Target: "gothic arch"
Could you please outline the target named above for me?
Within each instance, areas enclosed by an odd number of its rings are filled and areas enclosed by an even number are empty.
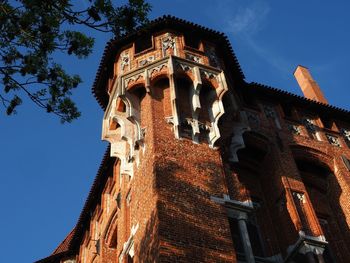
[[[103,234],[104,239],[106,243],[109,247],[116,247],[117,238],[118,232],[118,209],[119,208],[115,207],[111,214],[107,223],[106,226],[105,230]]]
[[[187,78],[190,82],[194,82],[195,80],[194,76],[192,72],[192,68],[188,66],[183,66],[183,69],[181,66],[176,72],[176,79],[181,78]]]
[[[244,131],[242,135],[245,147],[243,147],[237,150],[237,154],[239,162],[245,165],[254,167],[258,172],[259,166],[264,160],[270,150],[270,140],[264,135],[258,132],[252,131]]]
[[[291,145],[290,147],[292,151],[295,160],[296,159],[302,159],[307,160],[311,162],[315,162],[325,166],[325,165],[332,171],[331,167],[333,166],[333,159],[331,156],[324,152],[318,149],[313,148],[309,146],[297,145]]]
[[[157,74],[151,77],[150,80],[151,87],[157,83],[159,81],[163,79],[168,79],[169,81],[169,77],[168,72],[167,72],[161,71],[163,72],[160,72]]]
[[[345,211],[348,206],[348,200],[345,188],[341,186],[339,176],[341,176],[337,170],[334,158],[321,150],[310,147],[293,145],[291,148],[298,170],[304,184],[318,220],[320,226],[324,235],[329,243],[324,253],[324,257],[328,259],[331,263],[335,258],[342,257],[340,254],[336,255],[336,251],[343,251],[347,256],[350,252],[347,248],[350,239],[349,230],[349,225],[346,221],[346,215]],[[340,240],[335,240],[333,236],[342,237]]]

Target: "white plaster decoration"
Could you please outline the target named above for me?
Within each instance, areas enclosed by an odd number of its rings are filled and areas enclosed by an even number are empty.
[[[311,252],[317,255],[322,254],[323,254],[325,247],[328,243],[323,235],[317,236],[316,237],[314,236],[305,235],[303,231],[300,231],[299,234],[299,238],[303,240],[302,244],[299,248],[299,253],[305,254]]]
[[[292,245],[287,248],[287,253],[288,253],[285,259],[284,258],[284,262],[292,262],[293,257],[297,252],[302,254],[313,253],[317,255],[319,255],[323,254],[325,247],[328,243],[323,235],[317,236],[318,237],[306,235],[303,231],[299,231],[299,237],[297,241]]]
[[[215,78],[217,75],[217,74],[208,70],[201,69],[200,71],[203,76],[209,79]]]
[[[249,199],[245,201],[240,201],[232,199],[227,195],[225,194],[223,194],[223,198],[218,197],[214,196],[211,196],[210,199],[215,202],[219,204],[226,205],[230,207],[230,208],[235,207],[236,209],[236,210],[248,212],[253,210],[254,209],[253,202]]]
[[[200,122],[196,119],[190,118],[186,118],[185,120],[187,124],[191,126],[192,128],[192,139],[196,142],[198,142],[198,139],[196,137],[200,132],[198,123]]]
[[[121,55],[121,73],[123,73],[127,71],[130,71],[130,57],[129,52],[123,52]]]
[[[341,132],[343,135],[345,140],[349,143],[350,143],[350,130],[348,130],[343,128],[342,127]]]
[[[202,59],[198,56],[190,53],[186,53],[185,55],[186,59],[193,61],[197,63],[202,63]]]
[[[325,134],[327,139],[330,144],[334,146],[341,147],[340,142],[337,136],[336,136],[329,134]]]
[[[139,73],[129,77],[124,80],[124,83],[125,87],[128,87],[129,83],[135,82],[142,78],[144,78],[144,73],[142,72],[143,73]]]
[[[153,56],[150,56],[139,61],[138,63],[139,67],[141,67],[145,66],[150,63],[154,61],[155,59],[156,58],[152,55]]]
[[[309,244],[306,242],[305,241],[301,247],[298,252],[302,254],[313,253],[317,255],[322,255],[324,251],[325,248],[323,247],[318,246],[313,244]]]
[[[139,147],[143,148],[143,138],[140,125],[139,124],[140,112],[138,98],[127,91],[125,86],[128,82],[122,79],[121,79],[116,87],[111,94],[109,103],[104,115],[102,129],[102,139],[110,142],[111,146],[111,150],[110,155],[119,158],[121,163],[120,170],[120,175],[126,174],[133,178],[133,171],[134,161],[139,159]],[[121,112],[117,111],[117,103],[120,99],[125,104],[126,110],[125,112]],[[116,128],[112,129],[110,124],[113,122],[119,125]],[[137,73],[136,75],[129,77],[130,78],[136,78],[141,74]]]
[[[312,133],[316,133],[316,126],[314,124],[312,119],[308,118],[305,118],[304,117],[303,122],[307,130]]]
[[[144,128],[141,128],[140,137],[140,139],[144,139],[146,132],[146,127],[142,127]]]
[[[306,199],[304,194],[302,193],[296,192],[292,192],[293,196],[295,196],[300,202],[305,203],[306,203]]]
[[[181,59],[175,59],[172,55],[154,63],[147,64],[141,68],[120,76],[115,83],[110,95],[110,101],[107,107],[104,117],[103,126],[102,139],[111,142],[111,156],[118,157],[121,161],[121,174],[133,175],[133,163],[138,164],[140,155],[139,145],[144,152],[145,147],[143,142],[144,134],[140,126],[140,118],[139,99],[127,90],[128,86],[133,83],[142,80],[145,86],[147,92],[149,92],[152,76],[165,69],[169,79],[170,97],[171,101],[172,115],[166,117],[166,121],[173,124],[175,138],[180,138],[179,131],[179,127],[180,121],[178,116],[176,103],[177,95],[176,91],[174,66],[182,70],[188,71],[192,71],[193,79],[193,86],[191,91],[192,117],[190,122],[194,142],[198,142],[198,135],[202,132],[208,133],[208,143],[210,147],[214,148],[214,144],[220,137],[220,132],[218,126],[218,122],[220,118],[225,112],[222,100],[223,95],[228,91],[226,80],[223,72],[213,70],[205,67],[200,67],[192,62]],[[199,97],[202,84],[202,75],[210,79],[215,78],[218,85],[211,93],[213,104],[207,109],[209,114],[210,119],[208,123],[200,123],[198,120],[199,111],[202,110]],[[118,112],[116,109],[117,101],[121,99],[125,103],[126,112]],[[170,37],[164,43],[164,47],[168,48],[173,47]],[[118,128],[112,131],[109,124],[112,122],[118,123]]]
[[[242,123],[234,124],[233,123],[234,128],[233,129],[233,135],[231,139],[230,148],[230,154],[229,161],[232,162],[237,162],[239,161],[237,153],[238,150],[244,148],[245,146],[244,140],[243,137],[243,133],[250,130],[250,129],[246,124]]]
[[[228,88],[224,72],[221,72],[215,76],[218,82],[218,86],[215,90],[216,95],[216,99],[212,105],[211,109],[209,109],[209,114],[211,122],[211,127],[209,133],[209,146],[213,148],[215,143],[220,137],[220,133],[218,125],[218,122],[220,118],[225,112],[224,107],[222,101],[222,99],[224,95],[228,90]]]
[[[149,76],[152,77],[152,75],[158,73],[156,72],[160,72],[163,68],[167,68],[168,66],[168,64],[166,60],[165,62],[159,65],[157,65],[149,69],[148,70]]]
[[[169,49],[172,49],[174,53],[174,55],[177,55],[176,44],[176,37],[172,36],[171,34],[167,33],[165,37],[161,39],[162,45],[162,53],[164,58],[167,54],[167,50]]]
[[[294,134],[299,135],[301,134],[301,130],[299,126],[292,124],[288,124],[288,129]]]
[[[127,205],[129,205],[131,201],[131,191],[129,191],[126,197]]]
[[[122,263],[125,255],[130,255],[132,258],[134,255],[134,237],[139,227],[139,226],[138,222],[137,225],[134,225],[132,226],[130,235],[128,239],[123,245],[123,249],[119,257],[119,263]]]
[[[174,117],[172,116],[167,116],[169,117],[165,117],[165,119],[166,123],[170,124],[174,124]]]
[[[199,121],[198,122],[198,126],[200,130],[210,130],[211,128],[211,126],[207,124],[203,123]]]
[[[322,139],[320,135],[318,126],[316,124],[315,126],[314,120],[308,117],[305,117],[302,121],[305,127],[310,134],[319,141],[322,141]]]
[[[193,68],[193,66],[189,65],[189,64],[177,62],[176,65],[177,69],[179,69],[186,72],[189,71],[191,71]]]

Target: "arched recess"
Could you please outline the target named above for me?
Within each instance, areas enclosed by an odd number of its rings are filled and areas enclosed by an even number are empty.
[[[200,90],[199,98],[200,104],[200,109],[198,113],[196,113],[194,117],[199,121],[200,125],[199,142],[207,142],[208,140],[209,133],[209,129],[212,128],[212,124],[215,120],[215,113],[213,110],[213,105],[216,101],[217,98],[215,88],[213,87],[208,83],[203,83],[203,85]]]
[[[105,228],[105,232],[103,234],[104,239],[109,248],[117,248],[118,236],[118,209],[119,208],[115,207],[110,216]]]
[[[261,172],[261,166],[266,156],[269,152],[270,144],[270,140],[264,135],[258,132],[252,131],[245,131],[242,136],[244,143],[245,147],[237,151],[238,159],[238,166],[245,166],[249,167],[257,172]]]
[[[176,104],[178,115],[180,126],[179,130],[180,134],[180,137],[192,138],[192,129],[191,124],[192,116],[192,112],[191,93],[193,89],[193,84],[191,79],[184,75],[180,75],[182,76],[177,77],[175,81],[176,89]]]
[[[303,146],[292,146],[292,152],[300,175],[306,189],[319,224],[326,239],[329,243],[324,252],[325,262],[346,262],[350,255],[349,246],[348,248],[350,231],[349,227],[346,223],[346,219],[340,201],[342,190],[337,179],[332,167],[334,167],[333,158],[319,150]]]
[[[127,120],[131,123],[133,128],[133,133],[129,135],[131,135],[130,141],[131,153],[130,157],[131,163],[134,159],[137,165],[139,164],[140,154],[144,148],[145,125],[142,120],[144,115],[145,109],[143,109],[145,103],[146,89],[143,84],[138,83],[129,87],[121,97],[126,101],[127,107]]]
[[[143,86],[145,85],[135,85],[137,86],[133,86],[125,92],[125,98],[128,102],[130,106],[130,111],[128,115],[129,120],[132,122],[136,125],[138,130],[137,139],[138,140],[142,138],[141,129],[145,124],[143,123],[144,115],[144,109],[145,99],[144,101],[147,92],[145,87]]]
[[[237,151],[238,162],[231,163],[231,178],[227,177],[230,194],[231,199],[246,203],[251,202],[254,208],[247,222],[249,237],[252,247],[254,256],[265,257],[270,257],[279,253],[279,247],[272,245],[276,243],[276,236],[273,230],[273,225],[270,212],[270,205],[268,202],[269,198],[265,196],[271,191],[265,187],[264,181],[269,180],[266,175],[265,167],[264,163],[270,151],[270,142],[268,138],[259,133],[251,131],[247,131],[242,134],[245,147]]]
[[[156,113],[161,119],[174,115],[173,114],[171,103],[171,97],[169,83],[169,78],[165,75],[161,75],[151,81],[151,88],[152,98],[156,100],[158,102],[162,104],[162,110],[154,113]]]

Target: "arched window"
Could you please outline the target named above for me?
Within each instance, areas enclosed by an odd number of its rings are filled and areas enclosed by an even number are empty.
[[[324,259],[326,263],[335,262],[335,258],[334,251],[340,250],[337,246],[338,240],[342,235],[337,220],[334,216],[335,212],[329,200],[336,197],[330,187],[330,179],[335,176],[330,169],[325,165],[319,162],[310,160],[301,159],[297,159],[296,162],[300,175],[308,193],[313,208],[316,214],[323,233],[329,243],[326,247],[324,254]]]
[[[275,254],[264,241],[272,238],[271,233],[266,231],[270,226],[270,217],[264,194],[266,192],[260,180],[263,180],[261,165],[266,157],[268,148],[266,139],[261,137],[257,134],[252,132],[247,132],[242,135],[246,146],[237,152],[239,162],[230,166],[238,177],[238,182],[241,186],[239,189],[239,193],[234,193],[233,199],[238,199],[237,201],[245,203],[250,202],[253,206],[251,212],[247,214],[247,218],[245,222],[253,255],[256,257],[267,257]],[[235,248],[238,258],[242,256],[244,239],[241,235],[241,230],[239,228],[238,220],[234,218],[229,218],[230,227],[233,243],[236,243]]]

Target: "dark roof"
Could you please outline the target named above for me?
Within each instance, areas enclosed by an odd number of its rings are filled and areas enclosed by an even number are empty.
[[[66,252],[62,252],[55,254],[53,254],[47,257],[37,261],[34,263],[60,263],[61,261],[61,259],[72,256],[76,255],[71,251],[64,251]]]
[[[244,90],[258,95],[262,97],[269,97],[281,103],[285,102],[286,103],[291,103],[295,106],[299,105],[305,109],[329,116],[330,114],[334,118],[348,122],[350,118],[350,111],[328,104],[309,99],[305,97],[301,96],[279,89],[269,86],[254,82],[245,84]]]
[[[89,226],[89,222],[92,212],[96,205],[100,200],[101,195],[109,175],[106,171],[115,163],[115,158],[110,156],[110,146],[108,146],[98,170],[97,174],[95,178],[83,208],[76,225],[73,229],[54,251],[51,255],[47,257],[35,262],[38,263],[46,263],[57,262],[64,257],[74,255],[78,252],[79,247],[85,231]]]
[[[222,33],[176,17],[168,15],[165,15],[150,22],[146,25],[136,29],[135,32],[121,37],[117,39],[112,39],[107,43],[98,69],[96,75],[94,83],[92,88],[92,92],[97,100],[102,109],[105,109],[108,103],[108,95],[106,89],[106,83],[108,79],[109,71],[112,67],[116,53],[123,47],[133,42],[137,39],[144,35],[148,35],[165,29],[169,29],[181,32],[195,32],[202,37],[220,46],[220,50],[224,55],[225,64],[232,74],[233,77],[240,81],[243,81],[245,77],[243,73],[229,41],[226,35]]]
[[[69,234],[66,237],[59,245],[54,251],[52,254],[53,255],[59,254],[60,253],[65,252],[69,250],[69,247],[75,232],[75,228],[73,228]]]

